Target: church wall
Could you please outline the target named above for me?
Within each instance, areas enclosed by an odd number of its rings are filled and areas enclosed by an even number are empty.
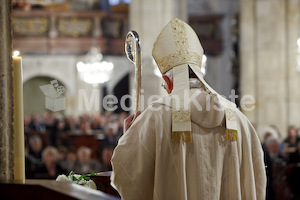
[[[36,80],[38,77],[48,77],[50,81],[56,79],[60,85],[64,86],[66,91],[64,95],[66,99],[66,109],[60,113],[68,115],[78,115],[86,113],[94,114],[102,111],[102,86],[99,85],[95,86],[88,84],[81,80],[77,71],[76,64],[83,58],[73,55],[23,55],[23,75],[24,91],[26,99],[24,100],[25,106],[25,115],[31,115],[34,111],[40,114],[48,110],[44,109],[45,103],[44,95],[40,89],[39,86],[46,84],[44,79]],[[134,68],[130,62],[125,56],[104,56],[103,61],[113,62],[114,68],[111,81],[104,83],[111,95],[115,85],[127,74]],[[35,80],[33,85],[25,85],[31,80]]]
[[[297,48],[296,43],[299,36],[299,1],[295,0],[282,0],[278,1],[268,0],[243,0],[241,3],[241,39],[240,43],[241,53],[241,87],[242,95],[249,94],[253,95],[256,99],[255,110],[250,112],[244,112],[257,127],[258,132],[262,134],[266,126],[275,125],[279,130],[283,138],[287,135],[287,126],[292,125],[299,126],[300,97],[298,88],[300,79],[299,74],[296,69],[296,58]]]
[[[65,114],[77,114],[78,108],[75,106],[77,94],[77,71],[76,67],[77,57],[69,55],[23,55],[23,83],[27,83],[26,82],[37,77],[51,77],[51,80],[58,80],[59,83],[65,87],[66,91],[64,95],[66,99],[66,108],[64,111]],[[44,96],[42,92],[39,87],[35,83],[35,86],[31,88],[31,93],[36,93],[35,97],[39,97],[42,96],[39,100],[35,99],[34,102],[41,101],[39,104],[35,105],[31,102],[26,106],[25,115],[31,115],[33,111],[39,113],[43,111],[39,106],[45,104]],[[34,98],[30,96],[28,100]]]
[[[300,49],[297,45],[296,41],[300,36],[300,0],[289,0],[286,8],[288,13],[287,20],[287,59],[287,65],[288,71],[287,75],[288,101],[289,101],[288,108],[288,120],[290,124],[295,125],[299,127],[300,121],[299,117],[300,111],[300,92],[299,88],[300,84],[300,63],[297,64],[297,59],[294,59],[300,56]],[[294,67],[297,66],[298,68]]]
[[[55,78],[51,77],[35,77],[31,79],[26,81],[23,86],[24,110],[24,116],[30,116],[35,113],[41,115],[46,112],[48,111],[45,107],[45,97],[41,90],[40,90],[39,86],[50,84],[50,82]]]
[[[239,0],[187,0],[188,8],[188,15],[198,15],[202,16],[209,15],[222,15],[221,26],[220,28],[223,45],[222,53],[217,56],[207,56],[207,67],[205,78],[208,83],[219,93],[226,96],[228,98],[232,88],[233,90],[234,78],[231,69],[232,65],[231,58],[231,52],[233,51],[232,42],[232,19],[239,11]]]

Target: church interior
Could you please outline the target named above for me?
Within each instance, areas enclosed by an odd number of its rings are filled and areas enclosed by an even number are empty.
[[[296,86],[300,86],[300,0],[290,0],[145,0],[4,0],[0,6],[0,86],[0,200],[4,190],[13,192],[18,189],[27,195],[37,189],[32,186],[38,184],[49,188],[39,191],[41,195],[65,199],[120,199],[119,195],[109,184],[109,173],[112,169],[110,161],[119,138],[123,135],[124,119],[136,111],[136,63],[129,60],[126,56],[125,42],[127,33],[132,30],[138,32],[141,51],[141,111],[158,98],[167,94],[163,87],[164,81],[152,57],[152,47],[158,34],[171,19],[176,17],[188,23],[196,32],[204,50],[201,70],[207,83],[220,94],[234,102],[250,121],[257,132],[264,150],[267,179],[267,199],[300,199],[299,187],[300,177],[300,90]],[[102,177],[94,180],[100,193],[90,193],[77,186],[47,185],[44,179],[55,180],[59,174],[68,174],[72,171],[78,174],[88,174],[94,172],[102,172]],[[16,185],[12,180],[23,180],[28,187],[27,192]],[[21,66],[19,82],[17,74],[12,74],[12,67]],[[45,167],[49,161],[60,166],[54,170]],[[23,170],[25,175],[15,174],[17,169]],[[25,156],[20,161],[16,161],[17,154]],[[79,196],[69,193],[74,190],[78,190]],[[17,90],[15,84],[20,83],[21,87]],[[12,199],[19,199],[17,192]],[[21,130],[21,135],[16,135],[17,130]]]

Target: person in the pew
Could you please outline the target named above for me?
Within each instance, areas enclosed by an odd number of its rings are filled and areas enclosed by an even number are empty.
[[[74,172],[78,174],[86,174],[90,173],[99,172],[101,168],[100,163],[97,161],[91,158],[91,156],[92,152],[90,148],[83,146],[79,148],[77,154],[77,161],[74,165]]]
[[[37,162],[42,160],[42,152],[43,150],[41,137],[38,135],[34,135],[29,137],[29,154],[33,159],[37,160]]]
[[[300,163],[300,138],[298,138],[296,142],[296,151],[290,154],[289,157],[289,163]]]
[[[112,158],[113,173],[111,178],[112,184],[118,191],[124,200],[197,200],[201,199],[214,200],[221,199],[232,200],[237,199],[250,200],[257,199],[261,200],[265,199],[266,185],[266,178],[262,147],[258,135],[249,121],[233,104],[217,93],[204,81],[201,71],[201,62],[203,50],[197,36],[190,26],[184,22],[175,18],[169,22],[159,35],[153,47],[152,54],[161,72],[166,83],[165,88],[169,95],[153,103],[144,111],[128,117],[125,121],[124,128],[125,132],[119,141]]]
[[[112,170],[111,161],[112,156],[114,148],[114,146],[107,146],[103,149],[102,153],[101,162],[102,160],[101,167],[101,171],[110,171]]]
[[[48,146],[43,150],[42,155],[43,165],[37,168],[35,172],[34,173],[34,178],[39,179],[56,179],[57,176],[62,174],[66,174],[66,172],[58,163],[58,152],[56,148],[51,146]]]
[[[75,148],[70,148],[67,153],[66,159],[65,168],[67,171],[68,172],[74,171],[74,168],[77,161],[77,152]]]

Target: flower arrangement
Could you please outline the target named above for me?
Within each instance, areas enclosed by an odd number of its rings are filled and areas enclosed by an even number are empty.
[[[91,178],[87,175],[82,175],[76,174],[72,171],[71,171],[68,176],[64,175],[59,175],[56,179],[56,181],[73,182],[80,185],[93,189],[97,190],[97,187],[94,181],[90,179]],[[89,175],[94,175],[97,173],[92,173]]]

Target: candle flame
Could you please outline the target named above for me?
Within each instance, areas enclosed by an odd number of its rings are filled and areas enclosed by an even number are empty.
[[[14,51],[13,53],[13,57],[16,57],[20,55],[20,52],[18,51]]]

